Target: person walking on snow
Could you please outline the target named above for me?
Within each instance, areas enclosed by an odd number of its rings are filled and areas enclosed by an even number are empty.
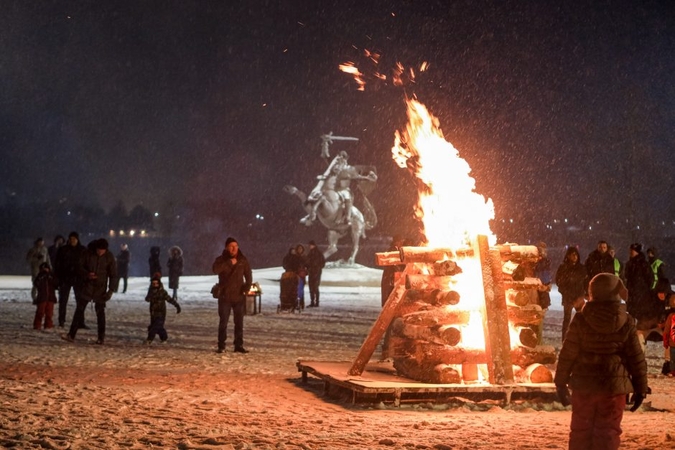
[[[144,301],[149,302],[150,317],[151,321],[148,327],[148,335],[146,340],[146,344],[151,344],[157,334],[158,334],[162,343],[168,340],[168,334],[165,328],[166,312],[166,304],[167,302],[175,306],[177,315],[181,313],[181,308],[177,301],[169,295],[163,287],[160,277],[152,277],[150,288]]]

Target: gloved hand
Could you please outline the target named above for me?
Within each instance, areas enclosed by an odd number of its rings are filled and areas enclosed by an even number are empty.
[[[114,292],[112,290],[108,290],[105,296],[105,300],[107,301],[111,299],[113,295]]]
[[[181,313],[181,309],[180,305],[176,305],[176,313],[179,314]]]
[[[646,396],[644,394],[638,393],[634,393],[631,398],[630,400],[633,405],[630,409],[631,412],[635,412],[641,405]]]
[[[559,400],[562,405],[566,407],[570,405],[571,403],[571,398],[569,389],[565,386],[556,386],[557,395]]]

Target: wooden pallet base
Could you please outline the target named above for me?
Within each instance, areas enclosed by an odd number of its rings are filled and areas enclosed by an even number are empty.
[[[302,381],[307,383],[310,374],[324,381],[324,392],[328,397],[347,398],[352,404],[361,403],[392,403],[397,406],[403,403],[448,403],[456,400],[477,402],[492,401],[505,405],[518,400],[549,402],[556,400],[556,391],[553,383],[531,384],[490,385],[482,383],[470,384],[432,384],[419,382],[398,376],[391,362],[369,362],[360,376],[350,376],[346,373],[353,364],[350,362],[310,361],[298,360],[296,364],[299,372],[302,372]]]

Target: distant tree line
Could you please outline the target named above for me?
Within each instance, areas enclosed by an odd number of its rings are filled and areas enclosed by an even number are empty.
[[[0,235],[7,237],[30,237],[43,236],[47,242],[51,242],[53,234],[65,234],[72,230],[83,231],[103,235],[107,235],[111,229],[115,230],[144,229],[149,232],[154,231],[154,217],[152,212],[142,205],[136,205],[129,213],[121,202],[117,204],[108,212],[99,206],[85,205],[76,205],[46,201],[38,201],[22,204],[10,201],[0,206]]]

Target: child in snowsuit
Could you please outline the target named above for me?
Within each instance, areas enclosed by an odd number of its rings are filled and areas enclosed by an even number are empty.
[[[669,361],[665,362],[669,365],[669,371],[666,371],[666,367],[664,363],[663,373],[668,376],[675,377],[675,295],[670,295],[669,300],[670,311],[664,323],[663,340],[664,347],[669,351]]]
[[[57,301],[56,294],[58,283],[55,276],[51,272],[49,263],[45,262],[39,266],[39,272],[33,283],[35,289],[37,293],[36,297],[33,303],[36,305],[36,311],[34,319],[34,329],[39,330],[42,328],[43,317],[44,319],[44,329],[50,329],[54,327],[53,322],[53,314],[54,306]]]
[[[168,339],[168,335],[164,327],[166,315],[166,302],[175,306],[178,315],[181,311],[181,307],[167,292],[164,288],[159,277],[153,277],[151,281],[151,285],[145,300],[150,303],[149,309],[150,309],[151,322],[148,328],[148,334],[146,344],[150,344],[153,340],[157,333],[163,343]]]
[[[602,273],[595,276],[589,284],[589,300],[572,319],[560,353],[554,381],[560,401],[565,406],[572,404],[569,449],[618,449],[620,443],[621,425],[627,394],[633,393],[631,411],[637,411],[649,390],[647,382],[647,366],[633,318],[626,312],[626,304],[621,301],[627,297],[627,291],[620,278],[613,274]],[[570,397],[569,387],[573,391]]]

